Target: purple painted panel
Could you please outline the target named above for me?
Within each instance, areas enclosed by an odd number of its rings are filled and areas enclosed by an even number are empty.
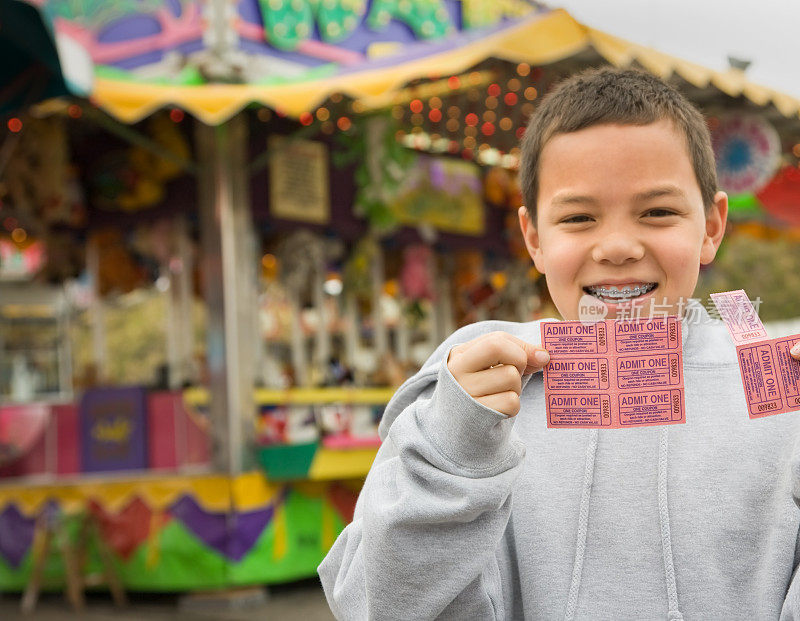
[[[24,516],[14,504],[9,504],[0,514],[0,555],[15,569],[19,568],[31,545],[34,537],[35,519]]]
[[[82,452],[82,471],[89,472],[146,469],[148,465],[146,422],[147,410],[145,389],[139,387],[113,387],[89,390],[82,397],[79,408]]]
[[[228,513],[215,513],[207,512],[189,495],[183,496],[170,507],[170,513],[184,525],[207,546],[216,550],[221,554],[226,555],[228,538],[227,525]]]
[[[276,504],[284,501],[287,490],[285,490],[266,508],[248,512],[207,512],[190,496],[183,496],[170,507],[170,513],[207,546],[214,549],[231,561],[238,562],[250,551],[273,518]]]
[[[273,518],[274,510],[274,505],[270,505],[264,509],[245,513],[234,513],[231,517],[231,530],[229,543],[227,549],[227,557],[237,562],[242,560],[255,544],[263,531]]]

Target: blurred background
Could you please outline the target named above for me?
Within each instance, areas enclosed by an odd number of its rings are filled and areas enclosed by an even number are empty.
[[[392,393],[450,333],[464,324],[487,319],[527,321],[556,315],[543,278],[532,266],[517,228],[519,142],[539,98],[564,76],[593,65],[637,66],[671,81],[705,112],[713,138],[720,184],[731,196],[731,223],[716,262],[702,273],[696,296],[708,307],[712,291],[745,288],[775,336],[797,331],[800,312],[800,89],[777,42],[798,8],[766,2],[763,28],[721,3],[599,3],[565,1],[568,11],[525,0],[6,0],[0,4],[0,363],[0,590],[4,612],[42,610],[39,592],[67,593],[63,611],[85,607],[84,587],[108,592],[134,616],[225,614],[247,604],[286,618],[330,618],[315,577],[316,567],[352,515],[359,490],[378,447],[377,424]]]

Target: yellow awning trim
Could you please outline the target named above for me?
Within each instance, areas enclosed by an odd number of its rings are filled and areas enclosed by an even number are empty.
[[[104,510],[114,513],[120,511],[136,497],[140,498],[153,510],[163,511],[184,495],[191,495],[207,512],[229,512],[232,502],[240,512],[263,508],[273,500],[282,487],[268,481],[262,472],[249,472],[232,478],[224,475],[173,476],[158,474],[116,480],[109,478],[94,480],[86,476],[78,480],[50,485],[46,484],[0,485],[0,512],[6,505],[14,503],[25,515],[35,515],[49,500],[55,500],[66,512],[75,512],[83,510],[88,502],[95,500]]]
[[[337,403],[367,405],[386,405],[396,390],[395,388],[369,388],[329,387],[327,388],[293,388],[285,390],[265,389],[256,389],[253,394],[255,403],[259,405],[308,405]],[[185,403],[195,407],[207,406],[209,402],[209,391],[203,387],[195,387],[184,390],[183,395]]]
[[[92,98],[97,104],[124,122],[137,122],[161,107],[174,106],[182,108],[209,125],[221,124],[253,101],[295,117],[315,109],[335,91],[361,101],[365,108],[374,108],[386,105],[392,94],[413,79],[432,74],[448,75],[461,72],[489,57],[533,64],[547,64],[569,57],[590,46],[614,66],[626,66],[636,62],[665,79],[674,73],[701,89],[711,84],[732,97],[743,95],[760,107],[772,103],[785,116],[796,116],[800,107],[800,99],[748,82],[741,71],[715,71],[582,25],[563,10],[559,9],[521,21],[517,25],[463,47],[391,67],[306,82],[276,86],[228,85],[179,86],[143,84],[97,78]]]
[[[663,78],[676,74],[695,86],[705,88],[710,84],[731,97],[743,96],[757,105],[765,106],[771,103],[786,117],[797,116],[800,109],[800,99],[748,81],[744,73],[740,70],[716,71],[682,59],[659,52],[651,48],[635,44],[594,29],[586,28],[588,43],[612,65],[624,67],[636,62],[652,73]]]

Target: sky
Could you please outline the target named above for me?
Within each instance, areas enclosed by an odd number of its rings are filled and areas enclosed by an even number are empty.
[[[547,0],[547,5],[563,7],[582,23],[625,39],[719,70],[728,69],[728,55],[753,61],[746,73],[749,80],[800,98],[800,56],[797,52],[800,39],[800,0],[759,0],[755,2],[742,0]]]

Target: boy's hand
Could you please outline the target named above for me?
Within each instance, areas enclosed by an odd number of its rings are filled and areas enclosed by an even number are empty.
[[[447,363],[448,368],[458,383],[476,400],[489,408],[513,417],[519,412],[520,406],[521,380],[523,375],[539,371],[549,362],[550,357],[547,351],[523,341],[507,333],[498,331],[483,335],[464,344],[454,347],[450,352]]]
[[[796,342],[790,351],[790,355],[796,360],[800,360],[800,341]]]

